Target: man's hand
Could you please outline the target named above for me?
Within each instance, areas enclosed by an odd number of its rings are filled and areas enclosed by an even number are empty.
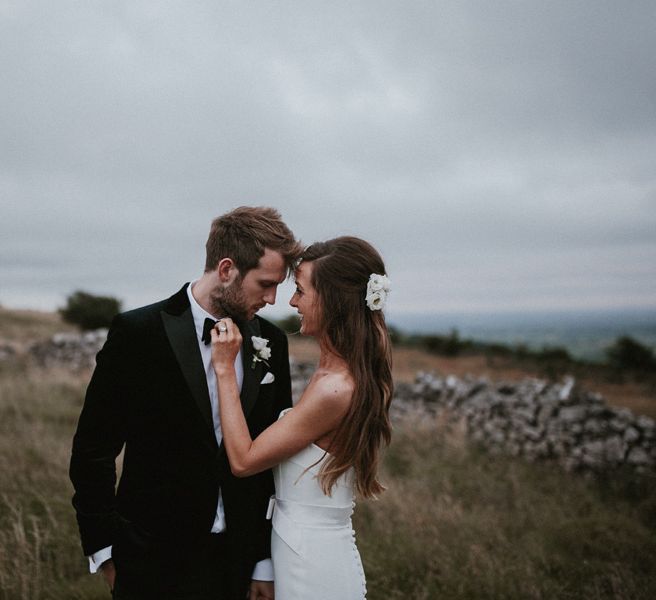
[[[249,593],[249,600],[274,600],[274,581],[268,581],[252,580],[251,583]]]
[[[112,559],[109,559],[100,565],[99,570],[105,580],[109,586],[110,590],[113,590],[115,582],[116,573],[114,564]]]

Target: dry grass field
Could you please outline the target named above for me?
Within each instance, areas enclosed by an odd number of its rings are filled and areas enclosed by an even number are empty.
[[[24,348],[32,342],[38,340],[46,339],[56,333],[63,331],[75,331],[74,327],[64,322],[57,313],[26,310],[7,309],[0,306],[0,343],[7,342],[20,348]]]
[[[564,472],[552,464],[528,464],[519,460],[485,454],[468,444],[459,430],[433,420],[410,420],[396,425],[393,442],[385,456],[382,477],[388,488],[377,501],[358,502],[354,524],[368,580],[369,600],[510,599],[648,599],[656,596],[656,482],[651,478],[619,474],[603,479],[588,479]],[[63,369],[42,370],[19,356],[0,362],[0,600],[107,600],[110,596],[99,577],[89,575],[79,545],[67,473],[70,445],[89,374],[74,375]],[[49,335],[60,327],[53,316],[25,315],[24,330],[4,310],[0,315],[0,339],[16,341]],[[412,377],[416,369],[433,368],[462,375],[476,363],[459,370],[431,357],[405,351],[396,355],[396,377]],[[317,358],[316,347],[309,340],[291,339],[292,353],[302,360]]]

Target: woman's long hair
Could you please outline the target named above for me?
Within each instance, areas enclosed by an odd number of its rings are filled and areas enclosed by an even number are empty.
[[[313,263],[311,282],[318,294],[321,319],[320,339],[332,351],[346,361],[355,385],[349,409],[337,430],[329,448],[330,454],[320,470],[319,480],[324,493],[330,493],[338,478],[353,465],[356,489],[364,497],[372,497],[385,489],[377,479],[377,473],[381,447],[389,444],[391,437],[389,410],[393,392],[391,344],[382,310],[370,310],[365,300],[369,278],[372,273],[385,275],[385,266],[379,254],[369,243],[355,237],[345,236],[311,245],[304,251],[301,260]]]

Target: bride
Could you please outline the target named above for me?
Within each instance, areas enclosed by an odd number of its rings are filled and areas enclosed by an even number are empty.
[[[377,479],[380,447],[390,442],[391,430],[388,413],[393,390],[391,371],[391,350],[383,311],[389,287],[382,258],[370,244],[355,237],[341,237],[307,247],[295,272],[296,290],[289,303],[298,310],[302,322],[300,332],[317,338],[320,348],[319,365],[296,406],[281,412],[278,421],[252,439],[241,408],[234,362],[242,341],[238,327],[228,318],[219,321],[212,332],[212,363],[217,376],[220,399],[220,416],[225,444],[232,471],[238,476],[248,476],[273,467],[276,492],[273,508],[272,558],[274,569],[276,600],[362,600],[366,593],[364,574],[351,523],[355,492],[368,499],[384,489]],[[254,338],[255,358],[264,362],[277,348],[268,346],[266,339]]]

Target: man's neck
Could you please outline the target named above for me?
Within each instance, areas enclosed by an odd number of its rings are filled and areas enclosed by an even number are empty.
[[[205,274],[192,284],[191,292],[194,298],[200,307],[208,313],[218,318],[224,315],[220,314],[215,314],[215,308],[210,301],[211,283]]]

